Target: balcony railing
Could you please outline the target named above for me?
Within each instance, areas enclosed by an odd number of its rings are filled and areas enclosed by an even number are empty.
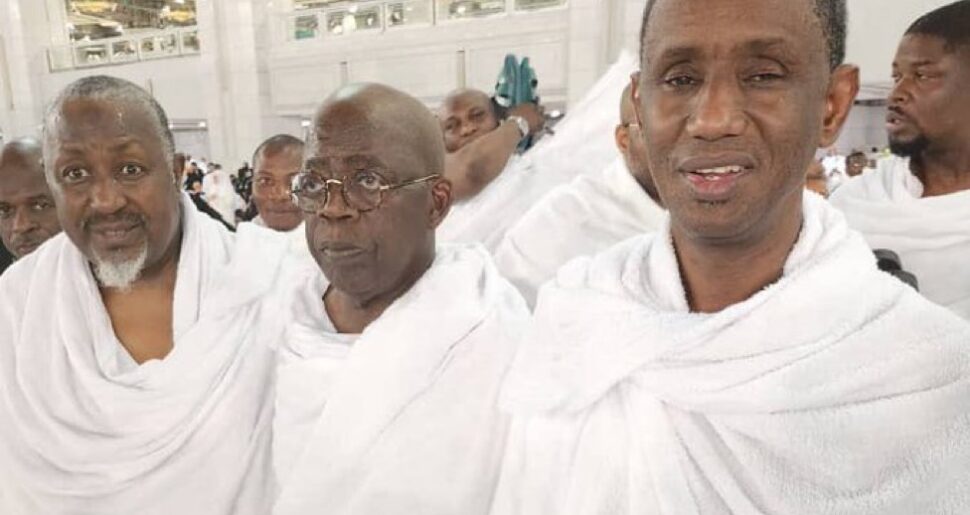
[[[379,33],[401,28],[439,25],[462,19],[503,16],[525,11],[564,7],[568,0],[376,0],[355,2],[349,1],[341,2],[333,6],[310,9],[300,9],[284,15],[286,41],[299,41],[339,37],[357,33]]]
[[[85,42],[78,42],[70,45],[53,47],[48,50],[48,63],[51,71],[58,71],[120,64],[157,59],[200,54],[200,41],[197,27],[182,28],[147,32],[121,37]]]

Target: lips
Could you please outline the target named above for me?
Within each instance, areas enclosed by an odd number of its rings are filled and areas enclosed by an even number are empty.
[[[886,128],[891,132],[901,129],[905,125],[912,125],[912,122],[909,116],[902,112],[902,110],[896,107],[890,107],[886,117]]]
[[[727,153],[717,155],[693,157],[682,160],[677,164],[677,171],[684,175],[698,199],[705,201],[715,201],[724,200],[730,196],[742,179],[755,169],[756,161],[750,155],[742,153]]]
[[[25,256],[36,250],[45,240],[34,240],[33,239],[20,242],[13,242],[11,250],[18,256]]]
[[[343,243],[329,242],[320,246],[320,252],[327,260],[335,261],[351,259],[359,257],[365,253],[365,249],[354,245]]]
[[[122,222],[114,222],[110,223],[105,223],[91,224],[87,226],[88,232],[97,240],[106,246],[111,247],[116,247],[125,246],[134,243],[142,226],[142,223]]]

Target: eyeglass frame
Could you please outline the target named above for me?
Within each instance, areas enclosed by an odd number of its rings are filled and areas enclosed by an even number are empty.
[[[314,213],[326,206],[330,199],[330,184],[338,184],[345,204],[358,212],[367,212],[379,209],[383,204],[385,197],[384,192],[393,191],[409,186],[427,182],[441,178],[444,175],[437,173],[428,175],[420,178],[403,181],[395,184],[383,184],[375,190],[380,195],[377,203],[373,208],[361,209],[350,202],[347,194],[347,190],[344,184],[349,178],[345,176],[341,179],[331,178],[327,179],[314,172],[304,170],[295,175],[291,181],[291,197],[294,203],[304,213]],[[316,209],[308,211],[301,208],[298,197],[300,190],[297,186],[298,181],[301,177],[313,174],[321,177],[324,184],[324,200]],[[384,181],[384,177],[379,174],[372,172]]]

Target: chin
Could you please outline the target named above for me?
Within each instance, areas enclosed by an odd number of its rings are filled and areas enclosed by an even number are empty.
[[[905,158],[916,156],[921,154],[929,147],[929,140],[924,136],[921,135],[917,137],[908,139],[898,138],[890,138],[889,143],[890,151],[895,155]]]

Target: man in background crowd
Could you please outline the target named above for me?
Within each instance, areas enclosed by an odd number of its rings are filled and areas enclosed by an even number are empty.
[[[4,246],[14,258],[21,258],[32,252],[49,239],[61,232],[54,201],[44,175],[41,143],[33,138],[23,138],[4,144],[0,158],[0,237]]]

